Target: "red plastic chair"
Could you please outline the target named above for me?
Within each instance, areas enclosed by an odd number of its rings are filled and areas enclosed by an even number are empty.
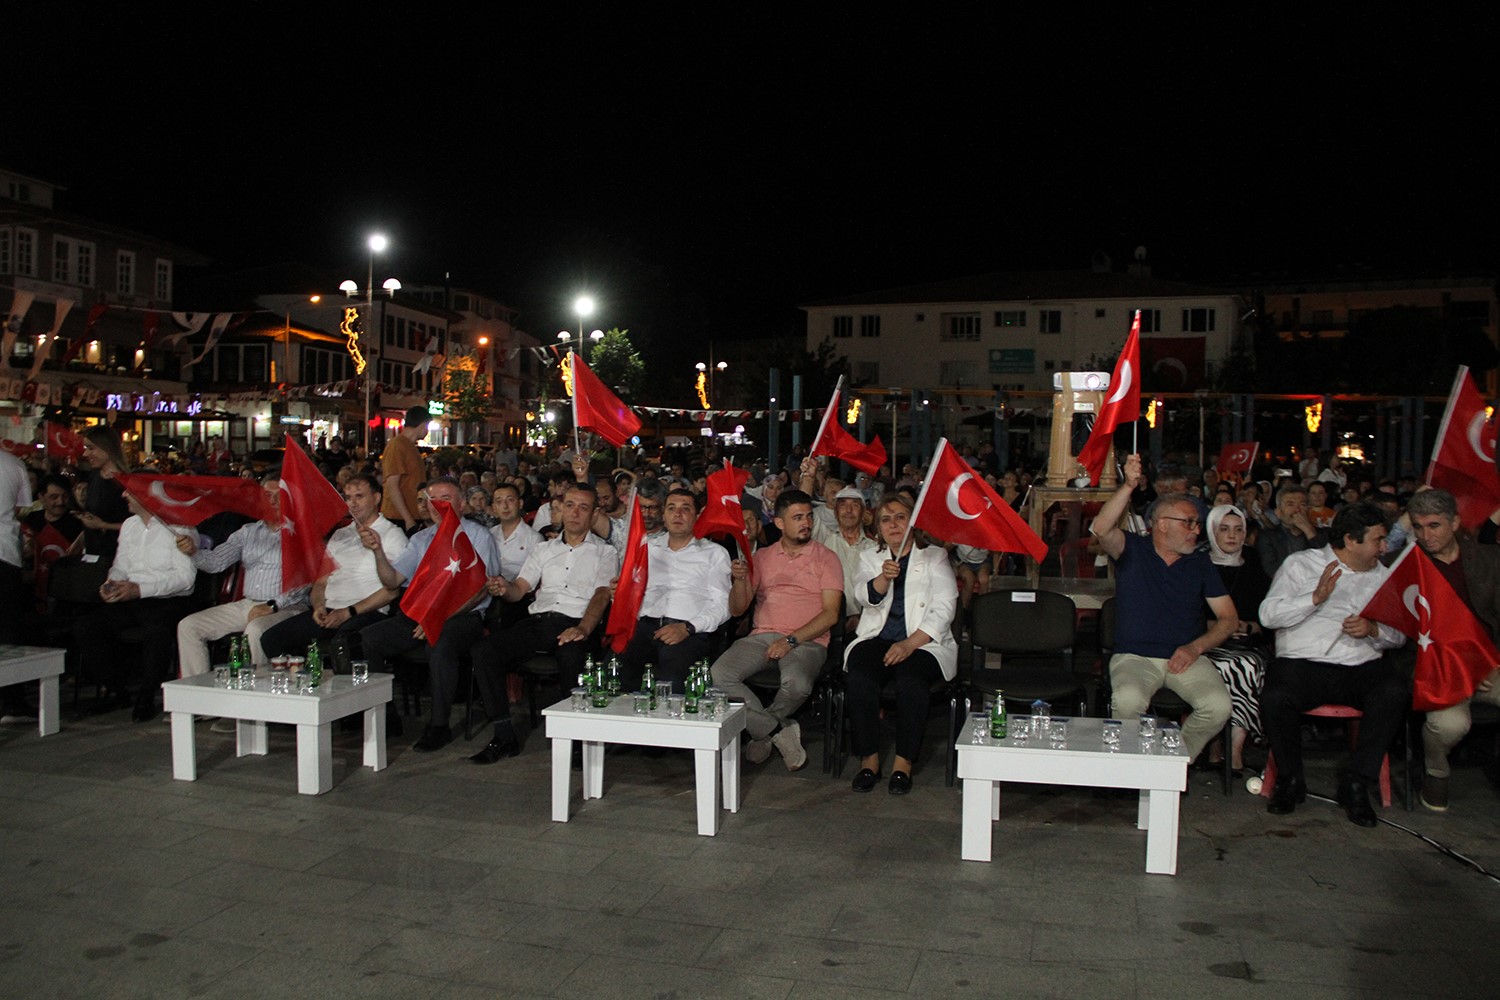
[[[1326,704],[1304,711],[1304,715],[1325,718],[1334,718],[1351,720],[1349,726],[1349,740],[1352,747],[1357,739],[1358,731],[1358,721],[1362,716],[1363,712],[1350,706]],[[1389,808],[1392,802],[1390,775],[1390,761],[1388,752],[1382,758],[1379,779],[1382,807]],[[1274,755],[1268,755],[1260,796],[1267,798],[1271,797],[1275,784],[1277,772]]]

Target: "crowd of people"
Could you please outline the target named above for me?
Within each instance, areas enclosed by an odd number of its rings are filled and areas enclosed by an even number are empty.
[[[824,672],[846,685],[855,792],[871,792],[887,775],[881,745],[881,692],[894,685],[896,702],[887,791],[899,795],[911,790],[934,681],[957,677],[970,598],[1024,565],[1016,555],[945,544],[911,528],[924,472],[914,465],[839,478],[826,464],[795,450],[781,469],[754,458],[739,502],[750,549],[693,533],[721,455],[698,448],[615,466],[567,448],[479,454],[444,463],[421,450],[429,416],[415,407],[376,460],[334,438],[306,451],[347,502],[348,520],[326,539],[330,570],[308,586],[282,587],[279,469],[262,473],[267,508],[259,521],[225,513],[189,528],[164,522],[116,480],[132,468],[113,429],[89,427],[77,468],[0,456],[0,576],[6,607],[35,607],[37,615],[7,616],[0,641],[68,645],[71,669],[100,685],[99,711],[128,707],[140,722],[158,716],[161,681],[209,671],[214,641],[243,632],[255,664],[321,643],[336,666],[362,659],[381,672],[426,649],[428,714],[412,749],[431,753],[453,741],[452,711],[465,670],[472,671],[493,731],[472,762],[488,766],[520,752],[524,739],[511,720],[512,676],[537,654],[555,655],[563,679],[576,677],[599,645],[625,551],[632,497],[644,526],[651,569],[639,616],[618,661],[624,686],[633,690],[646,670],[680,688],[696,663],[709,662],[713,682],[747,707],[747,761],[759,765],[776,753],[792,771],[807,763],[798,716]],[[1118,620],[1107,678],[1116,717],[1143,711],[1164,686],[1192,705],[1182,731],[1189,753],[1217,753],[1214,736],[1230,725],[1231,767],[1242,771],[1249,746],[1270,747],[1280,771],[1267,808],[1290,813],[1307,794],[1301,764],[1302,711],[1329,702],[1362,710],[1358,742],[1341,779],[1340,799],[1354,823],[1373,824],[1368,788],[1410,708],[1409,668],[1396,653],[1404,637],[1358,615],[1401,547],[1415,543],[1430,555],[1489,629],[1500,624],[1500,549],[1462,534],[1452,496],[1406,479],[1378,484],[1310,451],[1269,481],[1229,481],[1211,470],[1149,469],[1129,455],[1119,488],[1092,520],[1093,551],[1115,565]],[[431,638],[399,603],[433,543],[444,505],[457,512],[486,580]],[[1448,754],[1469,728],[1467,701],[1426,715],[1423,803],[1447,809]],[[963,457],[1015,511],[1028,503],[1031,472],[1006,468],[987,444]],[[193,450],[183,473],[251,476],[254,470],[216,443]],[[7,715],[26,717],[23,692],[5,691]],[[1496,701],[1493,673],[1474,697]],[[237,590],[206,586],[234,571]],[[772,689],[755,680],[769,669],[779,679]]]

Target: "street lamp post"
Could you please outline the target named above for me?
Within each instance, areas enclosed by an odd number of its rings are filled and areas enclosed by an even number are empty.
[[[379,335],[372,337],[374,291],[373,266],[375,255],[384,251],[389,244],[385,235],[376,233],[370,236],[367,241],[369,251],[367,277],[367,284],[365,289],[366,307],[362,325],[367,357],[365,374],[364,443],[367,460],[370,452],[371,427],[372,371],[378,372],[378,367],[374,367],[377,352],[374,347],[379,344]],[[400,281],[393,277],[385,280],[381,288],[392,298],[401,287]],[[358,284],[350,278],[340,284],[339,288],[351,299],[358,291]]]
[[[706,403],[705,408],[711,411],[717,400],[714,386],[716,374],[725,371],[728,366],[725,361],[714,362],[714,351],[713,342],[709,341],[709,359],[707,363],[701,361],[695,364],[696,370],[706,375],[707,386]],[[714,425],[710,415],[709,422],[710,429]]]

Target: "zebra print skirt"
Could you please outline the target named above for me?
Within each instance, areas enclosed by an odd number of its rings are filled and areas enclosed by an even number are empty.
[[[1217,669],[1230,693],[1232,706],[1231,723],[1247,731],[1253,737],[1263,737],[1259,707],[1259,699],[1264,684],[1267,661],[1266,653],[1254,649],[1219,647],[1207,651],[1206,655]]]

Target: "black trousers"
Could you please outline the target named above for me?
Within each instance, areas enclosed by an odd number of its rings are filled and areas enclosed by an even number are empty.
[[[135,681],[140,699],[152,698],[167,676],[176,647],[176,626],[192,609],[191,597],[148,598],[96,605],[75,621],[74,640],[86,671],[95,677],[111,678],[119,688]],[[139,643],[139,658],[134,666],[119,657],[121,646]]]
[[[328,629],[317,624],[310,611],[278,623],[262,635],[262,648],[267,658],[281,655],[302,655],[313,642],[327,643],[338,637],[359,633],[365,628],[385,620],[387,616],[377,610],[355,615],[337,629]]]
[[[535,655],[550,654],[557,656],[564,692],[575,687],[576,678],[585,668],[586,657],[598,649],[593,636],[583,641],[557,645],[560,632],[579,624],[579,620],[554,612],[530,615],[520,623],[493,633],[476,644],[472,651],[472,665],[487,714],[493,722],[509,722],[510,703],[507,685],[509,675]]]
[[[1389,656],[1360,665],[1349,666],[1289,658],[1276,658],[1269,663],[1260,705],[1262,722],[1281,775],[1298,776],[1302,775],[1302,751],[1300,733],[1303,711],[1325,704],[1347,705],[1363,711],[1357,742],[1351,756],[1351,771],[1369,781],[1377,781],[1382,760],[1400,728],[1411,701],[1410,684],[1406,675],[1392,664]]]
[[[711,635],[691,634],[681,643],[670,645],[653,638],[654,633],[665,623],[672,624],[675,619],[639,618],[634,633],[620,657],[622,688],[627,691],[639,690],[646,665],[653,664],[655,680],[659,682],[671,681],[675,692],[682,692],[687,675],[691,666],[709,655]]]
[[[893,643],[875,636],[861,641],[850,650],[846,663],[846,708],[851,734],[851,748],[856,756],[868,756],[878,751],[880,695],[883,688],[894,677],[896,685],[896,754],[914,762],[918,754],[927,719],[931,685],[943,676],[935,657],[925,650],[914,651],[906,660],[894,665],[883,664],[883,658]]]
[[[456,694],[458,676],[463,658],[482,635],[482,622],[478,614],[472,612],[450,617],[444,624],[437,643],[429,648],[429,671],[432,703],[430,725],[447,727],[450,721],[451,707]],[[427,640],[413,637],[418,624],[397,611],[381,621],[367,627],[359,633],[364,656],[373,672],[388,672],[387,661],[425,645]]]

